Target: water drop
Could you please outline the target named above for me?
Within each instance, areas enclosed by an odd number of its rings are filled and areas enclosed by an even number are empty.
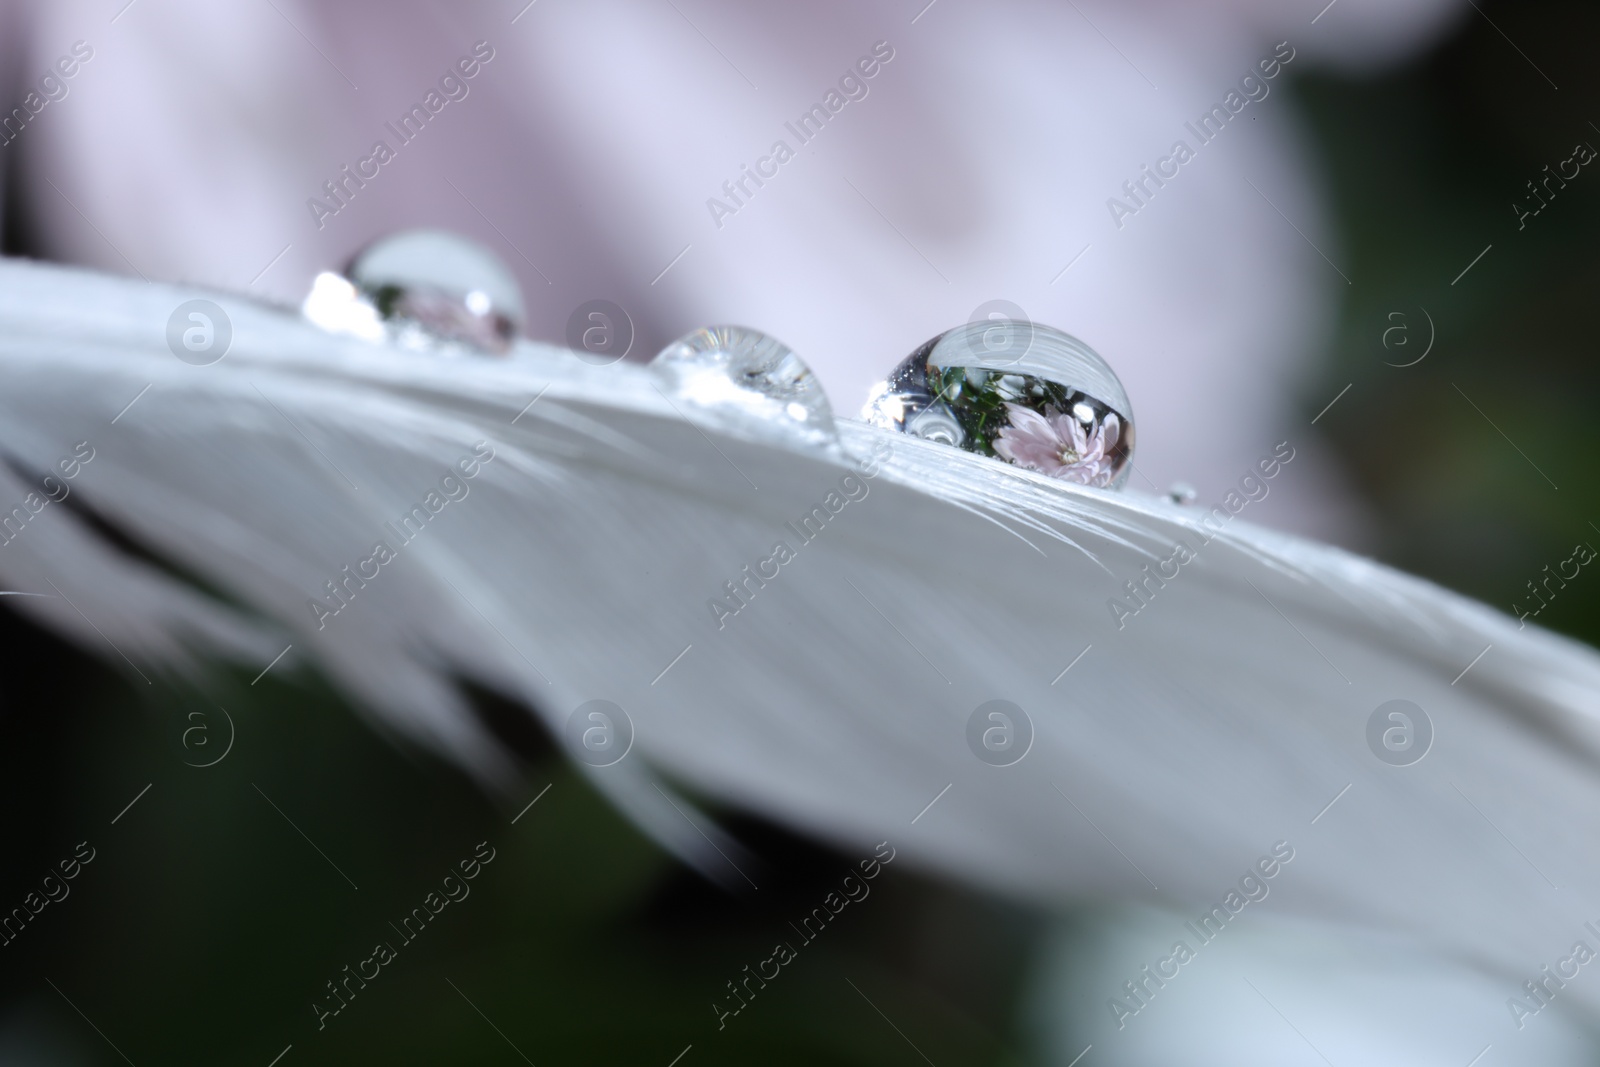
[[[650,364],[666,377],[675,395],[703,409],[717,409],[757,416],[774,434],[832,450],[839,446],[831,407],[821,386],[806,364],[783,343],[756,330],[737,326],[715,326],[696,330],[664,348]]]
[[[386,330],[375,306],[364,298],[349,280],[337,274],[325,271],[316,275],[310,292],[302,303],[302,313],[310,321],[328,332],[348,335],[371,341],[382,341],[386,336]]]
[[[870,423],[978,453],[1062,479],[1096,487],[1119,488],[1128,479],[1134,436],[1131,406],[1122,385],[1103,358],[1085,344],[1063,332],[1037,323],[981,320],[944,332],[921,346],[872,389],[861,416]]]
[[[365,301],[369,302],[385,325],[389,338],[402,346],[450,355],[476,353],[504,354],[525,324],[524,304],[515,277],[498,257],[477,243],[443,230],[408,230],[382,238],[357,255],[346,274]]]

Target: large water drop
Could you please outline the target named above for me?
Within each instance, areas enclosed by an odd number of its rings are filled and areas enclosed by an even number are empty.
[[[524,303],[515,277],[499,258],[483,246],[452,233],[435,230],[409,230],[384,237],[359,253],[346,273],[363,300],[375,308],[392,341],[403,346],[449,354],[478,353],[504,354],[525,324]]]
[[[861,416],[868,422],[991,457],[1060,479],[1096,487],[1120,487],[1129,475],[1134,439],[1131,405],[1119,380],[1104,359],[1082,342],[1058,330],[1023,320],[978,320],[940,334],[917,349],[872,390]]]

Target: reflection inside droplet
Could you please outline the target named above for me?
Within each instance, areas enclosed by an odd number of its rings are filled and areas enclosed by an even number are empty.
[[[868,422],[995,458],[1063,480],[1096,487],[1119,487],[1127,479],[1133,444],[1132,411],[1120,382],[1099,354],[1068,334],[1040,324],[981,321],[960,326],[925,343],[871,390],[862,416]],[[1012,341],[997,351],[991,336],[998,331]]]
[[[479,244],[447,231],[411,230],[388,236],[367,247],[351,264],[348,273],[351,282],[374,307],[388,328],[389,339],[400,346],[451,355],[474,353],[502,354],[509,349],[525,318],[521,294],[515,278],[498,257]]]

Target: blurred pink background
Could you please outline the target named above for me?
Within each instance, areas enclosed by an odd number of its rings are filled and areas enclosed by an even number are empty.
[[[999,298],[1094,345],[1125,380],[1140,441],[1132,488],[1156,493],[1183,479],[1209,504],[1279,440],[1290,439],[1304,459],[1261,508],[1256,520],[1359,546],[1363,522],[1304,413],[1323,405],[1306,388],[1346,281],[1288,82],[1316,64],[1377,65],[1423,45],[1467,8],[1453,0],[1340,0],[1312,3],[1011,0],[998,8],[952,0],[791,5],[672,0],[316,4],[295,0],[218,5],[186,0],[3,5],[5,80],[17,105],[79,40],[94,53],[3,149],[12,249],[154,280],[184,280],[298,304],[316,271],[339,266],[371,239],[402,227],[443,226],[475,237],[497,252],[522,279],[532,338],[564,344],[568,316],[585,300],[610,299],[628,310],[638,334],[629,358],[645,359],[680,333],[718,321],[748,324],[785,340],[814,367],[840,415],[856,417],[869,385],[919,343]],[[893,55],[805,145],[788,129],[877,46]],[[1294,57],[1203,147],[1188,129],[1275,53]],[[389,130],[478,44],[485,61],[407,144]],[[1116,218],[1108,202],[1183,139],[1197,154],[1133,215]],[[308,206],[383,139],[396,153],[330,217]],[[782,139],[797,152],[729,215],[707,206]]]

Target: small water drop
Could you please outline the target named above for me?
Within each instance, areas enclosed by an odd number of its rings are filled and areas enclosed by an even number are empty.
[[[346,274],[364,299],[374,307],[391,340],[402,346],[450,355],[476,353],[505,354],[525,323],[524,305],[516,279],[499,258],[478,243],[442,230],[409,230],[387,236],[367,247],[352,262]]]
[[[821,386],[806,364],[783,343],[757,330],[736,326],[715,326],[696,330],[664,348],[650,364],[666,376],[675,394],[703,409],[730,409],[760,417],[774,433],[814,446],[837,449],[838,437],[830,405]]]
[[[1129,475],[1134,436],[1131,407],[1123,387],[1104,359],[1082,342],[1061,331],[1036,323],[981,320],[942,333],[918,348],[870,391],[862,416],[867,422],[992,457],[1057,478],[1090,486],[1120,488]]]
[[[302,314],[312,323],[329,332],[348,335],[371,341],[383,341],[386,336],[385,326],[375,306],[361,294],[349,280],[337,274],[325,271],[316,275],[310,292],[302,303]]]

